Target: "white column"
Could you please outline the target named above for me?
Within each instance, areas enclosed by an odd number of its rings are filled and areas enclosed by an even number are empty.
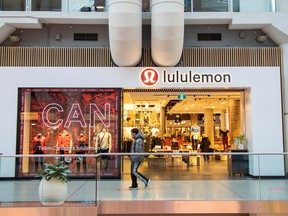
[[[220,128],[222,129],[225,128],[229,128],[227,127],[226,126],[226,114],[225,110],[222,110],[221,113],[221,124]]]
[[[181,58],[183,48],[184,38],[184,0],[152,0],[151,3],[151,56],[155,64],[159,66],[173,66],[177,64]]]
[[[270,0],[271,2],[270,1],[271,7],[271,12],[276,12],[276,0]]]
[[[166,133],[167,123],[167,121],[165,121],[165,108],[162,108],[161,106],[160,113],[160,128],[159,128],[161,133],[164,134]]]
[[[142,53],[142,0],[109,0],[109,38],[111,54],[112,58],[116,65],[123,67],[134,66],[138,64],[141,59]]]
[[[282,48],[282,89],[282,95],[284,107],[283,106],[284,118],[284,147],[286,150],[287,152],[288,147],[288,143],[287,139],[288,133],[288,94],[288,44],[284,44],[279,46]],[[287,166],[288,167],[286,163],[286,172],[286,174],[288,170]],[[288,163],[287,161],[285,162]]]

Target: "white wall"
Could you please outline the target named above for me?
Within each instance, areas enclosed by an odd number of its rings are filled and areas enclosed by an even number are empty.
[[[158,73],[160,79],[152,88],[199,88],[203,87],[208,88],[247,88],[245,113],[246,119],[246,133],[248,134],[249,148],[249,152],[259,153],[264,152],[283,152],[283,136],[281,102],[280,73],[280,68],[266,67],[262,67],[208,68],[167,68],[154,68]],[[147,88],[140,79],[140,74],[146,68],[137,68],[133,67],[121,68],[62,68],[56,67],[34,68],[16,67],[18,68],[6,67],[0,67],[0,98],[1,102],[0,113],[1,124],[0,125],[0,151],[6,155],[13,155],[16,151],[17,123],[17,112],[18,88],[25,87],[35,87],[39,88],[44,87],[79,87],[83,88],[112,87],[130,87]],[[193,73],[226,74],[230,74],[232,79],[231,83],[173,83],[167,84],[162,81],[164,70],[171,74],[177,70],[181,73],[185,73],[191,70]],[[283,157],[266,157],[260,161],[260,169],[262,175],[279,176],[284,176],[284,161]],[[13,162],[2,161],[1,166],[1,176],[13,176],[15,171]],[[250,165],[250,172],[255,175],[259,173],[257,160],[251,160]]]
[[[17,133],[16,129],[17,123],[17,100],[18,102],[17,93],[18,95],[17,89],[18,81],[17,77],[17,73],[13,72],[11,73],[5,70],[1,70],[0,75],[0,81],[1,85],[0,89],[0,98],[1,102],[0,115],[1,122],[0,127],[0,153],[3,153],[3,155],[12,155],[16,154],[16,143]],[[15,172],[15,165],[14,158],[1,158],[1,165],[0,169],[1,171],[0,176],[13,177]]]
[[[265,75],[265,79],[270,80],[265,88],[260,82],[253,83],[253,87],[251,89],[251,117],[254,121],[251,121],[251,128],[250,132],[252,137],[253,143],[250,147],[252,152],[283,152],[283,141],[280,146],[277,137],[283,137],[283,131],[279,132],[273,125],[277,125],[282,118],[281,94],[278,90],[277,96],[279,97],[275,97],[275,92],[269,90],[272,89],[268,86],[276,85],[280,86],[281,84],[280,76],[275,76],[272,74],[266,74],[264,71]],[[278,155],[274,156],[269,155],[267,156],[260,156],[256,155],[258,156],[253,156],[253,161],[256,163],[250,163],[250,174],[257,176],[257,175],[270,176],[276,175],[280,170],[284,170],[283,156]],[[251,73],[251,80],[262,79],[260,72],[256,73]],[[275,170],[275,165],[276,163],[279,170]],[[263,88],[269,89],[264,93]],[[277,106],[272,106],[275,104]]]

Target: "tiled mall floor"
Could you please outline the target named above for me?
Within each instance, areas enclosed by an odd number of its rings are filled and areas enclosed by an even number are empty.
[[[97,186],[95,180],[89,179],[85,180],[73,179],[68,183],[68,195],[67,202],[77,202],[85,204],[93,203],[97,200],[113,200],[117,201],[124,200],[202,200],[288,200],[288,181],[285,179],[255,179],[245,176],[239,176],[231,177],[227,172],[225,161],[212,161],[208,164],[202,163],[200,167],[187,167],[180,163],[179,166],[172,167],[168,165],[165,169],[149,169],[145,164],[141,167],[140,171],[151,178],[151,183],[149,187],[145,189],[143,183],[139,181],[139,190],[131,191],[127,188],[131,185],[129,171],[125,165],[121,179],[109,180],[102,179],[98,181]],[[39,202],[38,193],[39,179],[34,180],[0,180],[0,203],[29,202]]]
[[[130,181],[110,180],[101,180],[98,185],[98,200],[185,200],[288,200],[288,180],[199,180],[162,180],[153,180],[148,188],[144,189],[144,185],[140,184],[138,190],[131,191],[127,188],[130,186]],[[23,181],[0,181],[0,202],[39,202],[38,191],[39,180],[27,180]],[[71,202],[92,203],[96,200],[96,186],[95,181],[89,180],[75,180],[68,183],[68,196],[67,201]]]

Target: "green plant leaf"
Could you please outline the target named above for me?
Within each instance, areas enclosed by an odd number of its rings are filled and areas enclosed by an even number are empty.
[[[53,177],[54,177],[66,183],[71,180],[67,177],[69,176],[67,175],[72,173],[68,166],[61,164],[64,162],[59,162],[59,163],[55,165],[56,164],[44,164],[45,168],[44,169],[40,175],[46,179],[48,181]]]

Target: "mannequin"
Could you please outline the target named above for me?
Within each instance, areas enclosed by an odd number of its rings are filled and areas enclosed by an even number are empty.
[[[32,141],[33,149],[33,154],[37,155],[46,154],[46,141],[48,140],[46,139],[47,138],[40,133],[33,137]],[[44,158],[42,157],[35,157],[34,160],[35,168],[35,172],[39,171],[38,170],[38,166],[40,162],[41,168],[39,169],[43,169],[44,162]]]
[[[228,131],[225,127],[222,131],[222,129],[220,129],[220,134],[222,134],[222,142],[224,149],[224,151],[227,151],[228,147],[228,137],[229,129]]]
[[[193,151],[197,150],[197,147],[200,134],[200,127],[198,125],[194,124],[191,128],[191,132],[192,136],[191,135],[192,143],[192,147]]]
[[[88,147],[87,141],[87,137],[82,133],[77,137],[77,139],[76,154],[86,154]],[[82,160],[83,170],[85,174],[87,170],[86,160],[86,158],[85,156],[83,157],[77,157],[77,173],[81,172],[80,171],[81,163]]]
[[[144,114],[144,123],[145,125],[149,124],[149,117],[147,113],[145,111]]]
[[[56,154],[71,154],[72,150],[72,135],[66,130],[64,130],[58,134],[56,146]],[[66,165],[67,164],[71,162],[71,157],[64,157],[66,158],[61,158],[61,160],[65,160]]]
[[[101,132],[96,135],[95,146],[99,154],[100,153],[110,153],[112,148],[112,141],[111,134],[105,129],[107,128],[103,128]],[[107,170],[108,168],[108,164],[109,156],[102,156],[101,159],[104,160],[104,169]]]

